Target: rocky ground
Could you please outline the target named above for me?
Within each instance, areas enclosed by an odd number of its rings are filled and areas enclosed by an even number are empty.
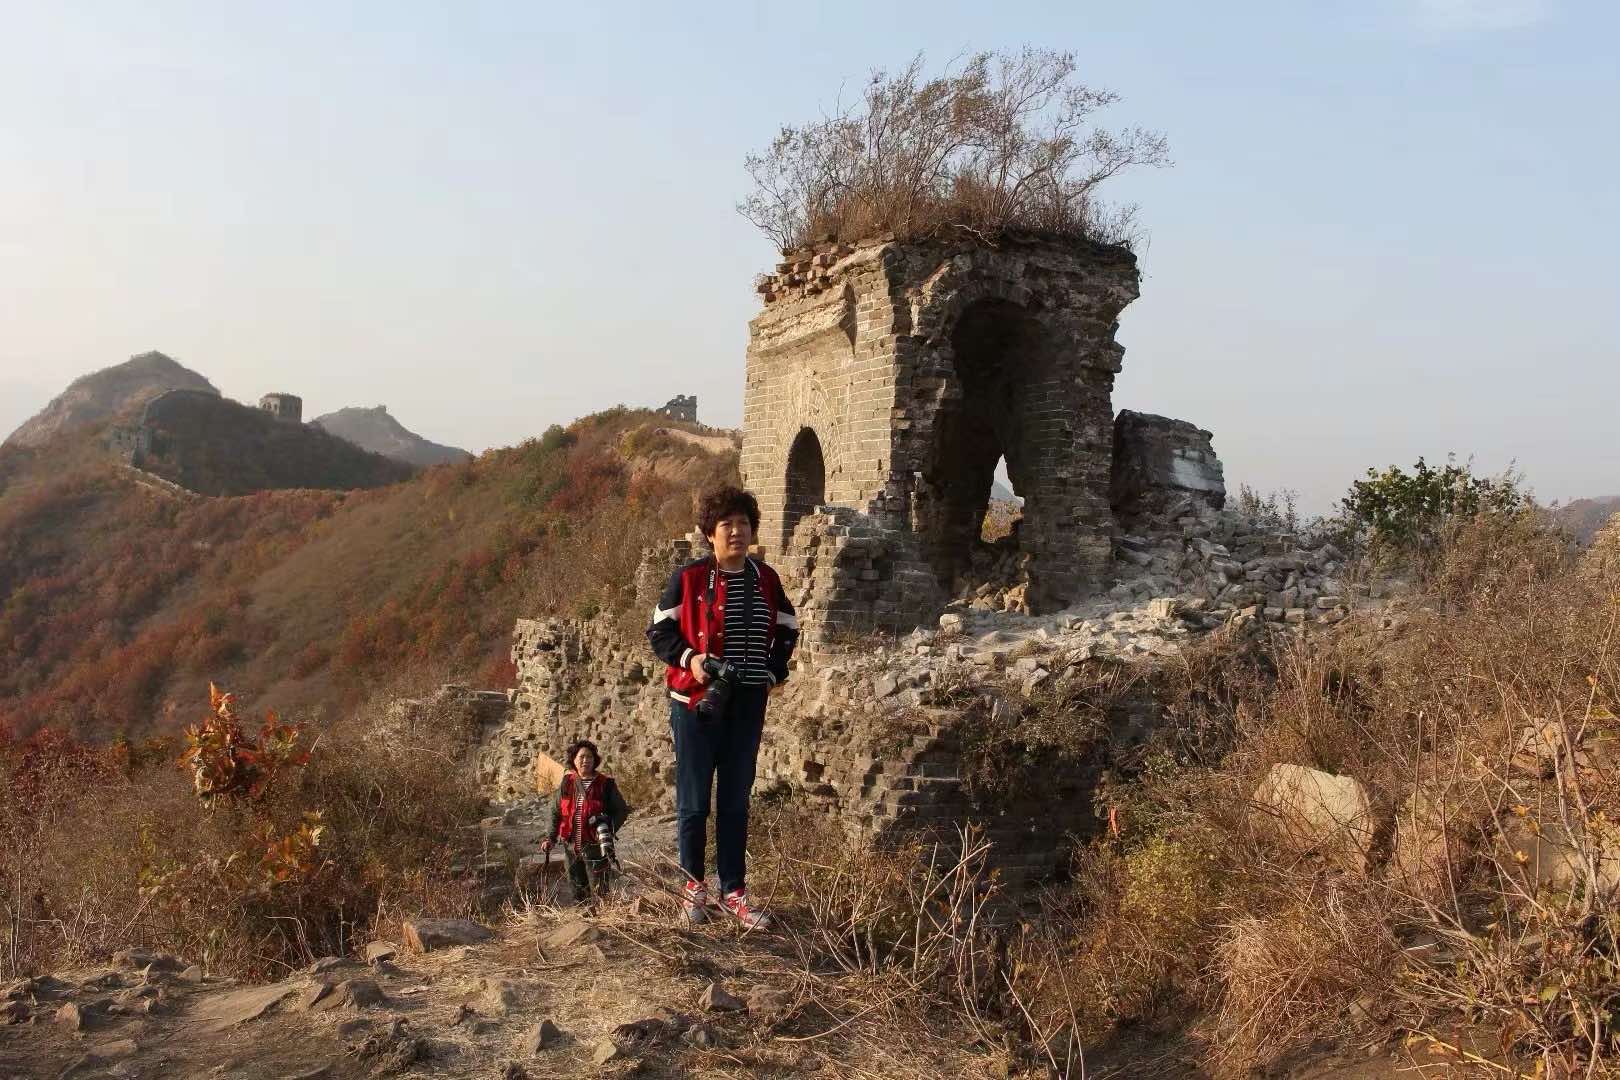
[[[359,957],[326,957],[275,982],[250,986],[213,975],[179,958],[126,949],[105,967],[24,980],[0,989],[0,1079],[53,1078],[276,1080],[384,1076],[428,1076],[485,1080],[571,1076],[856,1077],[1029,1076],[1001,1047],[985,1046],[946,1017],[914,1016],[883,1002],[871,983],[814,974],[789,916],[775,932],[755,933],[718,921],[696,929],[680,926],[656,866],[674,846],[670,817],[649,818],[626,827],[622,850],[627,872],[613,901],[594,909],[556,905],[559,863],[534,871],[532,819],[537,803],[487,822],[492,849],[528,853],[519,896],[493,928],[458,920],[418,919],[406,924],[401,942],[372,942]],[[1087,1053],[1089,1077],[1202,1077],[1186,1036],[1169,1029],[1140,1032]],[[1398,1072],[1392,1048],[1381,1045],[1288,1068],[1274,1076],[1318,1080],[1384,1080]],[[1448,1075],[1405,1066],[1402,1075]]]

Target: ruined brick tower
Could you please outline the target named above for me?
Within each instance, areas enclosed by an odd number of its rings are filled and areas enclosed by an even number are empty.
[[[1110,556],[1110,474],[1114,440],[1111,390],[1124,350],[1114,339],[1119,312],[1139,294],[1135,256],[1121,248],[1076,241],[1006,238],[992,245],[977,241],[870,242],[839,246],[783,263],[759,285],[766,307],[750,324],[744,411],[743,480],[762,503],[761,546],[788,571],[803,600],[819,613],[821,638],[846,630],[905,629],[935,617],[979,534],[997,461],[1004,456],[1014,488],[1025,498],[1020,544],[1029,557],[1031,608],[1051,611],[1077,600],[1102,581]]]
[[[302,400],[299,396],[285,393],[270,393],[262,396],[259,403],[260,409],[281,420],[291,423],[301,423]]]

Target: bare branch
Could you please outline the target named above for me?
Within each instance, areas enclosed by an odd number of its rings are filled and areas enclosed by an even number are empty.
[[[874,71],[855,104],[841,104],[815,123],[783,129],[768,149],[744,161],[755,189],[737,208],[786,252],[829,239],[852,240],[879,234],[917,237],[953,227],[988,236],[1015,227],[1119,243],[1133,238],[1134,208],[1113,208],[1095,198],[1094,189],[1126,168],[1169,164],[1165,136],[1138,128],[1115,131],[1088,127],[1090,116],[1119,100],[1115,93],[1078,84],[1073,54],[1026,48],[1014,53],[977,52],[951,64],[939,75],[927,78],[921,54],[894,75]]]

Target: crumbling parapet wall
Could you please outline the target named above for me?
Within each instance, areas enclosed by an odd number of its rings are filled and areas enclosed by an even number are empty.
[[[898,634],[937,619],[946,599],[931,568],[922,557],[915,539],[907,531],[882,524],[882,520],[846,507],[824,506],[800,519],[782,557],[776,563],[791,601],[800,613],[800,647],[807,657],[836,652],[874,631]]]
[[[1022,541],[1030,557],[1030,605],[1037,612],[1060,609],[1102,586],[1111,554],[1112,385],[1124,352],[1114,339],[1119,313],[1139,292],[1135,259],[1122,248],[1010,236],[993,245],[976,241],[876,242],[836,247],[783,265],[760,285],[767,307],[750,325],[744,416],[743,480],[762,499],[761,545],[785,561],[805,556],[794,548],[799,523],[823,505],[849,509],[870,521],[839,520],[834,528],[860,528],[883,538],[896,563],[929,567],[941,597],[972,556],[997,462],[1005,456],[1011,480],[1025,500]],[[863,608],[842,588],[833,622],[852,631],[893,623],[895,611],[879,597]],[[919,625],[938,612],[913,602]]]
[[[1226,495],[1223,467],[1213,448],[1211,433],[1187,422],[1123,409],[1115,420],[1111,491],[1112,508],[1121,525],[1129,530],[1145,520],[1223,509]]]

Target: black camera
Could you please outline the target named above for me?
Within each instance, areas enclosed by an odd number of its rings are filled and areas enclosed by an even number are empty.
[[[702,662],[703,669],[710,677],[706,692],[694,708],[700,720],[712,722],[721,719],[725,714],[737,675],[735,666],[721,658],[705,657]]]
[[[618,863],[616,855],[615,840],[611,821],[606,814],[597,814],[588,819],[587,826],[594,829],[598,845],[605,860],[616,868]]]

